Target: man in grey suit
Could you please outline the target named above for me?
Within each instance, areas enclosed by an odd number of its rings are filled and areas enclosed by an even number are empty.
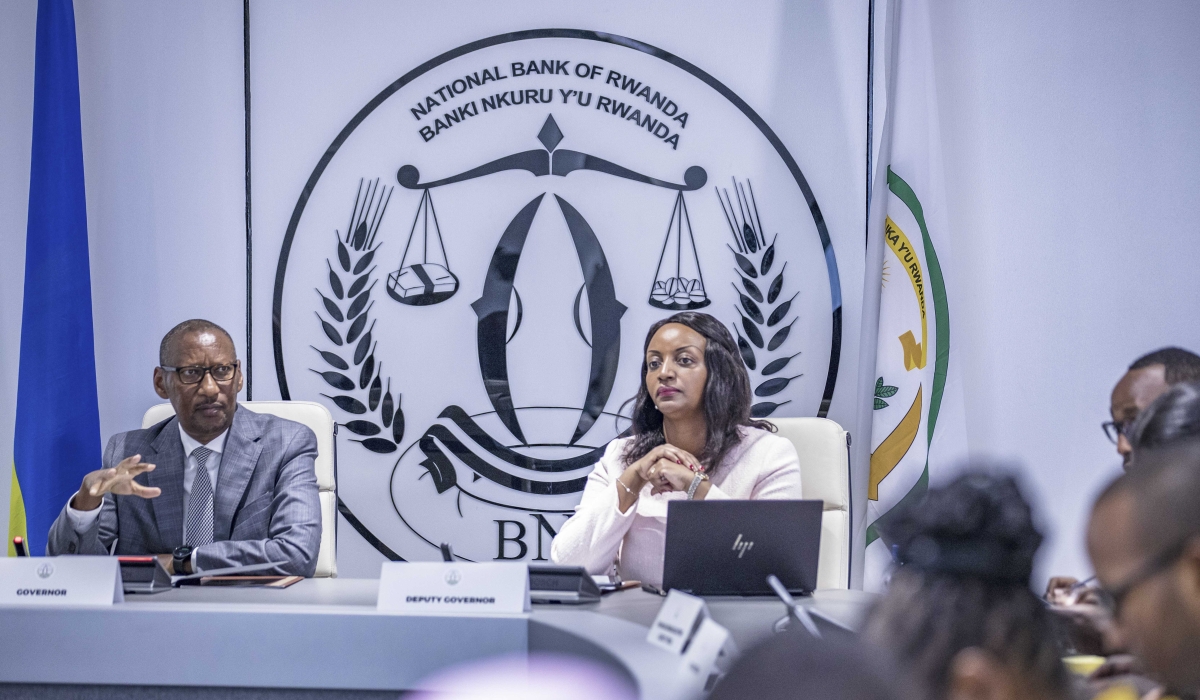
[[[226,567],[283,562],[265,573],[311,576],[315,571],[322,527],[314,462],[317,452],[315,434],[302,424],[237,407],[236,396],[244,383],[231,336],[213,322],[190,319],[169,330],[160,347],[160,366],[154,369],[153,382],[159,397],[169,399],[177,415],[152,427],[112,436],[104,453],[103,468],[85,475],[80,490],[72,497],[49,530],[47,554],[171,554],[174,573],[185,574]]]

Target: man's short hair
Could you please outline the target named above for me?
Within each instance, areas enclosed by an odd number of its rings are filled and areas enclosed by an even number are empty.
[[[178,361],[174,359],[177,351],[176,345],[179,339],[190,333],[209,331],[224,335],[234,347],[236,353],[236,347],[230,334],[220,326],[210,321],[203,319],[191,319],[180,323],[167,332],[160,343],[159,360],[160,365],[167,366],[172,366]]]
[[[1178,347],[1166,347],[1147,354],[1139,358],[1129,366],[1129,370],[1137,370],[1156,365],[1162,365],[1165,369],[1165,380],[1167,384],[1172,385],[1184,382],[1200,381],[1200,355]]]

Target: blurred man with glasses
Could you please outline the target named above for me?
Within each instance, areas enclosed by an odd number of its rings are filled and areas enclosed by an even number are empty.
[[[1088,550],[1109,607],[1126,641],[1151,675],[1165,684],[1168,690],[1187,696],[1200,690],[1200,507],[1200,440],[1192,439],[1166,447],[1138,451],[1136,469],[1116,481],[1103,492],[1093,509],[1087,536]]]
[[[50,529],[46,554],[170,554],[174,574],[188,574],[228,567],[275,563],[274,567],[257,573],[311,576],[315,570],[322,529],[314,462],[317,452],[315,434],[301,424],[237,407],[237,395],[244,382],[231,336],[213,322],[196,319],[177,324],[161,341],[159,364],[152,374],[156,394],[170,401],[177,415],[150,428],[113,435],[104,453],[103,468],[85,475],[80,490],[70,499]]]
[[[1178,383],[1200,381],[1200,356],[1178,347],[1168,347],[1150,353],[1136,360],[1118,382],[1112,392],[1110,410],[1112,419],[1102,424],[1105,433],[1116,446],[1123,459],[1125,468],[1129,468],[1133,450],[1129,440],[1128,432],[1138,415],[1157,398]]]
[[[1167,347],[1144,355],[1133,362],[1112,391],[1110,409],[1112,420],[1102,423],[1102,428],[1123,459],[1123,467],[1128,471],[1135,455],[1130,435],[1136,420],[1150,405],[1176,385],[1200,380],[1200,356],[1178,347]],[[1135,658],[1122,654],[1128,648],[1108,609],[1098,603],[1104,593],[1091,584],[1093,579],[1083,582],[1073,577],[1054,576],[1048,581],[1045,597],[1053,611],[1062,617],[1073,646],[1081,652],[1115,656],[1097,673],[1101,677],[1137,672],[1141,669]]]
[[[1111,395],[1110,412],[1113,419],[1102,423],[1102,429],[1122,457],[1124,469],[1128,470],[1133,456],[1130,433],[1137,418],[1150,404],[1177,384],[1200,381],[1200,356],[1179,347],[1167,347],[1149,353],[1135,360],[1115,386]],[[1047,601],[1057,606],[1072,606],[1084,599],[1089,589],[1073,577],[1054,576],[1049,580],[1045,596]]]

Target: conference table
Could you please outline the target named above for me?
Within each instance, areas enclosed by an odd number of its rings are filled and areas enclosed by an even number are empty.
[[[378,579],[307,579],[285,589],[210,587],[179,588],[152,595],[132,595],[110,607],[0,607],[0,696],[14,693],[42,697],[76,697],[88,685],[86,697],[188,698],[209,697],[275,698],[317,693],[321,697],[371,698],[396,697],[401,690],[419,688],[421,680],[452,666],[502,655],[524,656],[544,652],[568,654],[597,662],[633,684],[642,699],[678,698],[680,658],[646,641],[648,630],[664,598],[636,589],[610,593],[598,602],[580,605],[536,604],[524,615],[416,616],[377,612]],[[776,598],[706,598],[711,618],[729,630],[740,651],[770,637],[774,623],[787,612]],[[823,590],[799,601],[817,614],[820,629],[847,634],[858,628],[873,597],[860,591]]]

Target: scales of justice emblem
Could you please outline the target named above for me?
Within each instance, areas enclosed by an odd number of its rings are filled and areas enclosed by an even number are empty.
[[[547,559],[550,541],[577,504],[591,470],[609,443],[629,425],[618,416],[640,365],[644,328],[676,311],[703,310],[727,322],[752,378],[755,416],[822,414],[829,408],[840,349],[840,301],[832,250],[807,184],[788,195],[798,201],[764,211],[748,174],[716,167],[728,184],[712,185],[705,149],[697,150],[691,163],[670,160],[683,176],[673,179],[653,161],[572,133],[555,113],[578,125],[577,115],[551,105],[522,113],[492,139],[492,154],[473,163],[459,153],[450,172],[438,172],[444,160],[409,151],[383,174],[361,165],[353,182],[343,176],[322,190],[316,185],[343,141],[371,115],[367,108],[346,129],[309,180],[285,237],[274,295],[275,361],[282,397],[320,400],[330,406],[339,427],[339,509],[346,524],[390,559],[436,559],[440,543],[450,543],[461,560]],[[531,38],[582,39],[625,53],[638,42],[571,30],[536,30],[485,40],[477,51]],[[811,213],[821,246],[807,257],[792,224],[764,227],[764,213]],[[595,194],[611,191],[643,215],[656,201],[668,226],[652,234],[622,210],[597,205]],[[336,231],[296,238],[306,206]],[[312,260],[298,284],[289,284],[288,259]],[[556,363],[561,352],[563,372],[550,380],[536,372],[540,362]],[[544,400],[546,383],[560,386],[561,401]],[[781,173],[803,180],[787,155]],[[350,219],[329,217],[339,198]],[[316,282],[317,304],[302,300]],[[462,60],[462,52],[451,51],[444,61]],[[662,58],[647,46],[640,57]],[[813,368],[817,383],[801,380]],[[491,200],[479,193],[502,192]]]

